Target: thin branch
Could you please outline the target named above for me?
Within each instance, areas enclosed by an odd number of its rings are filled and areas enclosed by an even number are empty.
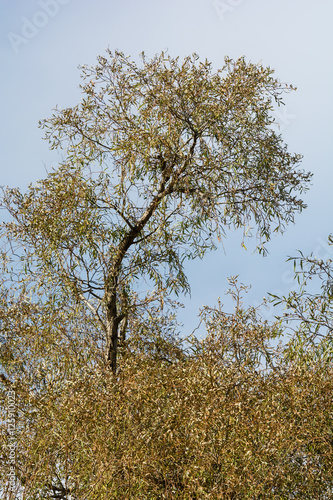
[[[83,294],[79,294],[80,297],[87,306],[93,313],[100,323],[101,324],[104,331],[107,332],[107,330],[106,325],[105,325],[97,311],[92,305],[84,296]]]

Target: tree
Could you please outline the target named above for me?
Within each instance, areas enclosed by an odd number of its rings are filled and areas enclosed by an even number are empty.
[[[13,222],[2,225],[8,240],[20,244],[27,271],[44,282],[46,278],[92,311],[105,337],[105,359],[116,374],[119,337],[125,338],[128,318],[138,316],[154,300],[166,301],[172,295],[190,291],[184,268],[184,260],[204,256],[207,251],[213,249],[228,227],[242,227],[247,235],[254,223],[260,238],[259,251],[264,252],[272,231],[281,231],[305,205],[296,195],[307,188],[311,175],[296,168],[302,157],[288,152],[280,136],[274,130],[274,120],[271,115],[273,101],[282,104],[281,93],[294,89],[274,78],[272,69],[248,63],[242,58],[235,61],[226,58],[223,68],[214,72],[209,61],[200,62],[196,54],[181,62],[163,53],[150,60],[143,54],[141,67],[121,53],[107,51],[106,57],[99,57],[96,67],[82,67],[83,97],[78,105],[55,112],[50,119],[43,120],[40,124],[51,147],[63,151],[64,159],[45,179],[33,185],[23,195],[18,189],[5,189],[2,204],[12,216]],[[138,279],[146,280],[152,290],[144,296],[140,295],[135,284]]]

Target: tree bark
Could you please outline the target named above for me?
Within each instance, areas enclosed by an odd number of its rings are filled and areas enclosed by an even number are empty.
[[[109,285],[109,289],[107,292],[107,320],[106,343],[106,359],[107,363],[110,367],[113,373],[116,373],[117,367],[118,327],[119,323],[119,319],[117,313],[117,277],[114,277]]]

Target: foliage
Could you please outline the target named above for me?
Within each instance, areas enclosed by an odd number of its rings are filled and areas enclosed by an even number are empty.
[[[233,314],[225,314],[220,307],[202,310],[202,316],[208,335],[202,340],[191,337],[182,344],[161,334],[164,356],[158,355],[139,342],[127,347],[121,359],[121,370],[115,385],[113,375],[98,358],[88,359],[64,349],[59,357],[59,346],[39,335],[35,324],[30,339],[39,339],[25,355],[26,360],[37,363],[31,377],[27,377],[22,364],[16,364],[17,381],[12,387],[16,392],[17,424],[16,428],[18,476],[24,488],[25,499],[65,498],[69,499],[170,498],[188,499],[243,498],[256,499],[331,498],[333,485],[332,462],[332,364],[327,362],[309,366],[294,361],[287,364],[282,346],[272,348],[272,341],[281,335],[281,324],[270,325],[262,321],[255,308],[244,309],[239,301],[241,288],[234,295],[239,299]],[[142,323],[142,339],[154,336],[158,344],[158,328],[156,317],[151,331],[147,320]]]
[[[244,234],[250,233],[252,223],[257,229],[260,251],[264,251],[272,231],[281,231],[305,205],[297,195],[307,188],[311,175],[297,168],[301,157],[288,151],[280,136],[274,131],[273,102],[282,103],[281,93],[294,89],[274,78],[272,69],[248,63],[242,58],[236,61],[226,58],[224,66],[215,72],[208,61],[201,62],[195,54],[181,62],[163,53],[149,60],[143,54],[141,67],[120,53],[107,51],[107,57],[99,57],[96,67],[82,67],[82,101],[74,107],[56,111],[52,117],[40,123],[51,146],[64,151],[64,161],[44,179],[33,185],[23,194],[17,189],[5,189],[2,204],[14,219],[2,227],[11,244],[21,244],[26,273],[37,273],[40,279],[52,280],[53,286],[61,289],[92,310],[105,336],[105,358],[116,374],[120,323],[138,314],[155,300],[162,301],[191,289],[183,268],[185,260],[203,256],[215,246],[228,227],[244,228]],[[147,281],[151,293],[133,296],[139,279]]]
[[[2,224],[0,311],[1,407],[8,410],[0,421],[2,493],[7,500],[166,498],[193,499],[332,498],[332,359],[315,339],[324,334],[326,346],[331,338],[321,328],[331,325],[330,265],[308,260],[310,273],[327,272],[321,299],[326,308],[317,309],[317,298],[303,296],[305,288],[288,304],[302,322],[289,345],[277,344],[286,329],[282,319],[269,326],[254,308],[244,309],[240,298],[246,288],[231,277],[231,294],[235,301],[235,311],[227,315],[219,301],[217,307],[204,307],[200,314],[207,333],[203,339],[181,336],[176,316],[178,296],[191,290],[184,268],[186,259],[201,258],[216,246],[229,227],[242,227],[248,235],[253,224],[259,238],[258,250],[264,252],[272,231],[281,231],[305,205],[298,195],[307,188],[311,175],[297,169],[301,156],[291,154],[273,128],[272,102],[282,104],[281,93],[293,89],[274,78],[272,69],[226,58],[223,68],[213,73],[212,65],[194,55],[181,62],[162,53],[149,60],[143,55],[141,67],[119,52],[108,52],[93,68],[83,67],[82,101],[75,107],[56,111],[51,118],[40,123],[52,148],[61,149],[65,159],[43,179],[23,192],[5,187],[0,205],[11,214],[11,220]],[[15,490],[7,478],[14,466]],[[15,399],[9,412],[9,396]]]
[[[307,257],[300,251],[298,256],[287,259],[294,261],[295,278],[299,285],[299,291],[292,292],[287,296],[280,297],[272,295],[272,302],[277,305],[282,303],[285,307],[284,319],[288,327],[290,337],[289,348],[286,352],[291,359],[297,357],[314,364],[316,358],[325,359],[330,363],[332,359],[333,347],[333,275],[332,260],[323,261],[312,254]],[[328,238],[328,245],[333,245],[333,238],[331,234]]]

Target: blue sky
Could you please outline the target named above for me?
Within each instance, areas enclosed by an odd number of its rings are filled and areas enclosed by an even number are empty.
[[[192,287],[192,298],[185,300],[186,308],[179,314],[188,332],[196,326],[198,309],[204,304],[214,306],[219,295],[229,310],[232,304],[224,295],[228,276],[239,274],[242,282],[253,285],[244,302],[256,306],[268,292],[287,293],[292,287],[292,265],[285,262],[288,255],[295,255],[298,248],[307,253],[313,252],[322,258],[332,258],[333,250],[324,243],[332,230],[333,196],[332,142],[333,122],[333,68],[332,61],[333,37],[332,33],[333,3],[329,0],[170,0],[166,2],[125,0],[121,2],[102,0],[0,0],[1,110],[1,153],[0,184],[23,187],[46,175],[44,171],[57,163],[56,153],[50,152],[37,125],[39,119],[48,117],[55,106],[64,107],[75,105],[80,98],[78,64],[94,64],[96,57],[108,47],[121,50],[135,58],[143,49],[148,56],[167,49],[172,56],[185,56],[194,52],[212,61],[216,68],[222,65],[224,56],[235,58],[244,55],[252,62],[260,62],[275,69],[277,78],[297,86],[298,90],[285,97],[286,105],[276,117],[290,150],[304,155],[302,167],[314,173],[313,184],[305,198],[309,208],[296,218],[296,224],[288,227],[286,233],[273,238],[268,247],[270,254],[264,258],[252,252],[254,245],[248,244],[248,252],[241,248],[242,234],[230,232],[222,247],[201,261],[188,264],[188,273]],[[263,315],[270,319],[273,311],[269,309]]]

